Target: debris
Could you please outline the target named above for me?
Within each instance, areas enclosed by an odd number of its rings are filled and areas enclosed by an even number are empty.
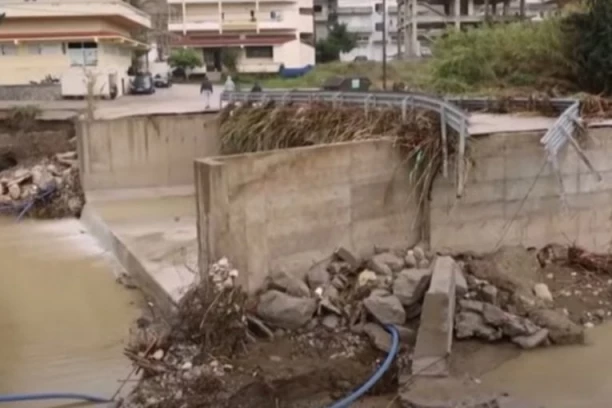
[[[335,252],[336,257],[345,262],[350,266],[352,270],[356,270],[360,267],[361,263],[358,258],[350,251],[343,247],[339,247]]]
[[[314,314],[317,304],[316,300],[311,298],[297,297],[275,290],[269,290],[260,296],[257,311],[258,316],[266,322],[280,328],[289,329],[297,329],[307,324]]]
[[[489,341],[496,341],[502,338],[504,332],[488,325],[486,323],[481,315],[477,313],[469,311],[461,311],[455,318],[455,334],[458,339],[478,338]]]
[[[384,352],[389,352],[391,345],[392,340],[390,334],[383,328],[379,325],[375,323],[366,323],[363,327],[363,332],[367,335],[374,346],[378,349]]]
[[[325,262],[319,262],[314,265],[307,271],[306,276],[306,280],[311,290],[321,287],[325,286],[330,280],[329,274],[327,270],[327,266]]]
[[[368,265],[370,269],[379,275],[387,276],[392,274],[394,272],[399,272],[404,266],[404,261],[399,257],[389,252],[385,252],[376,255],[369,260]]]
[[[536,296],[541,299],[549,303],[553,303],[553,297],[548,287],[545,283],[538,283],[534,285],[533,289]]]
[[[422,300],[429,285],[431,277],[431,271],[428,269],[403,269],[397,276],[393,284],[393,292],[404,306],[410,306]]]
[[[406,317],[405,312],[399,299],[395,295],[381,296],[372,294],[363,301],[364,306],[380,324],[395,324],[402,325],[405,321]]]
[[[404,259],[406,267],[409,268],[415,268],[417,265],[417,260],[413,250],[409,250],[406,255]]]
[[[269,282],[268,287],[271,289],[276,289],[284,292],[292,296],[299,297],[310,297],[310,290],[307,284],[301,280],[282,271],[274,271],[269,277]]]
[[[340,317],[336,314],[331,314],[324,316],[322,320],[321,319],[321,324],[325,327],[331,330],[336,329],[340,325],[341,321]]]
[[[512,342],[519,345],[522,349],[532,349],[540,346],[545,345],[548,339],[549,331],[546,329],[541,329],[531,335],[518,336],[512,337]]]
[[[465,277],[463,272],[459,266],[456,269],[456,273],[455,280],[457,296],[459,298],[461,298],[467,293],[468,289],[468,285]]]
[[[366,269],[359,274],[358,279],[358,286],[363,287],[375,282],[377,282],[378,278],[375,272]]]
[[[584,334],[584,329],[580,326],[570,320],[564,313],[549,309],[539,309],[531,312],[529,318],[536,324],[549,330],[549,337],[553,343],[562,345],[571,344],[583,344],[585,339]]]

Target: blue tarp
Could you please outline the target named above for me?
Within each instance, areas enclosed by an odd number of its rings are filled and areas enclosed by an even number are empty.
[[[279,72],[280,76],[284,78],[295,78],[300,77],[304,75],[313,69],[313,65],[306,65],[306,66],[298,68],[286,68],[282,65]]]

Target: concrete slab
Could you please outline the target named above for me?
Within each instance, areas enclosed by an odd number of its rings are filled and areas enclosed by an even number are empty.
[[[111,251],[126,270],[136,277],[146,294],[152,298],[167,315],[172,315],[178,302],[194,282],[197,274],[197,236],[194,197],[189,195],[170,195],[162,196],[136,189],[131,196],[129,191],[117,191],[113,194],[108,192],[96,195],[87,204],[82,214],[81,221],[92,235],[98,239],[102,246]]]
[[[457,265],[451,257],[445,256],[436,258],[433,265],[433,271],[430,286],[424,300],[413,360],[412,371],[414,375],[423,376],[448,376],[450,372],[450,356],[452,345],[455,302],[456,276]]]

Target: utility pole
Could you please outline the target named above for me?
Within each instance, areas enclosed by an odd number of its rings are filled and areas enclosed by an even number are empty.
[[[383,89],[386,90],[387,88],[387,20],[387,5],[386,0],[383,0],[382,3],[383,10],[382,21],[382,63]]]

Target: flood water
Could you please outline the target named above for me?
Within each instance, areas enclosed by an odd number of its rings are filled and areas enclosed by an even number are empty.
[[[111,397],[132,368],[122,353],[129,325],[137,315],[142,301],[137,292],[127,290],[116,283],[110,258],[84,230],[78,220],[40,221],[25,221],[18,224],[13,218],[0,218],[0,394],[14,393],[67,392],[86,393],[104,397]],[[2,405],[8,407],[39,408],[66,407],[70,401],[42,401],[34,403],[24,402]]]

